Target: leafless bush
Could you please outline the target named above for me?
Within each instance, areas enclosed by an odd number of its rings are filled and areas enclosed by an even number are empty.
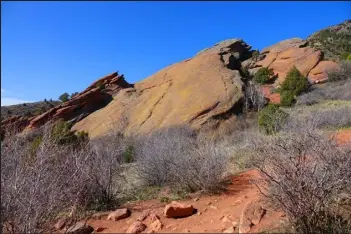
[[[111,134],[90,142],[91,151],[93,152],[89,162],[90,169],[89,178],[94,181],[91,196],[92,200],[90,202],[91,208],[98,210],[107,210],[111,209],[118,204],[118,196],[121,191],[122,184],[126,181],[122,174],[123,170],[122,164],[123,162],[122,156],[126,147],[124,137],[117,133],[112,132]]]
[[[295,110],[290,113],[289,119],[283,127],[285,130],[298,128],[305,127],[314,129],[329,128],[338,128],[351,126],[351,106],[344,106],[342,107],[337,107],[321,109],[321,108],[314,110],[305,109]]]
[[[351,91],[350,93],[351,85],[351,79],[335,82],[331,82],[319,85],[312,86],[312,90],[299,96],[298,97],[297,104],[300,105],[311,105],[319,103],[325,100],[351,100]]]
[[[75,150],[69,147],[59,147],[51,144],[50,134],[45,134],[42,141],[35,155],[28,154],[30,144],[23,141],[23,138],[14,136],[10,138],[6,138],[1,147],[1,192],[2,224],[6,224],[10,229],[6,231],[17,233],[20,232],[43,232],[44,225],[55,217],[58,213],[66,210],[73,205],[84,206],[84,200],[80,200],[85,192],[85,186],[88,180],[83,168],[91,155],[84,150]]]
[[[252,109],[256,111],[258,111],[264,107],[267,102],[262,92],[259,91],[258,86],[257,84],[252,81],[248,81],[248,83],[245,88],[245,92],[244,94],[245,98],[244,105],[246,110]]]
[[[250,129],[257,128],[257,112],[248,112],[241,115],[233,115],[229,118],[224,120],[225,119],[217,120],[211,120],[204,124],[198,132],[198,138],[202,139],[206,139],[208,141],[213,141],[217,142],[222,141],[226,139],[234,133],[245,131],[250,131]]]
[[[118,185],[123,182],[119,175],[120,167],[120,156],[123,149],[119,136],[112,138],[101,139],[88,144],[58,144],[52,133],[52,125],[43,127],[42,134],[39,133],[21,136],[10,136],[5,138],[1,145],[1,224],[9,228],[5,231],[16,233],[20,232],[31,233],[48,232],[46,224],[57,218],[59,214],[65,213],[71,209],[71,215],[75,216],[75,211],[83,211],[87,209],[107,209],[114,205],[115,197],[118,192]]]
[[[222,175],[225,170],[227,162],[227,156],[215,145],[205,141],[198,141],[194,131],[187,127],[174,127],[155,132],[150,135],[139,140],[136,148],[137,170],[141,179],[149,185],[166,186],[193,191],[202,189],[205,190],[217,190],[220,186]]]
[[[336,71],[333,71],[328,74],[328,77],[329,81],[339,81],[344,80],[351,79],[351,61],[346,61],[348,60],[341,62],[340,70]]]
[[[350,204],[351,184],[351,145],[337,145],[334,140],[322,135],[308,127],[301,127],[296,129],[292,129],[288,132],[267,137],[257,138],[252,142],[252,146],[256,153],[253,158],[256,166],[263,174],[268,183],[269,189],[267,195],[271,200],[289,216],[297,232],[306,233],[348,233],[351,231],[350,212],[345,204]]]

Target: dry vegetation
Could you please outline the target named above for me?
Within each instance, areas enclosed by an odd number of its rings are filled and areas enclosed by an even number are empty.
[[[331,82],[325,83],[327,84],[316,85],[308,92],[299,96],[297,104],[304,105],[311,105],[319,103],[325,100],[346,100],[351,101],[351,91],[350,93],[351,85],[351,61],[344,61],[341,65],[341,70],[332,72],[328,75]]]
[[[206,131],[197,132],[186,126],[178,126],[153,132],[146,136],[132,136],[127,138],[120,134],[112,132],[102,138],[89,141],[85,133],[73,133],[69,131],[70,125],[63,122],[47,125],[35,132],[25,135],[7,135],[1,144],[1,223],[7,232],[26,232],[30,233],[50,232],[51,222],[61,215],[70,215],[73,219],[82,217],[90,210],[112,210],[128,199],[149,199],[163,187],[169,187],[175,191],[193,192],[201,190],[205,192],[218,192],[226,187],[222,184],[228,173],[236,173],[249,168],[257,168],[265,175],[268,187],[265,194],[271,202],[288,215],[295,231],[305,233],[343,233],[351,231],[350,215],[351,201],[351,144],[338,145],[324,130],[351,127],[351,111],[349,102],[341,103],[337,101],[332,105],[323,104],[311,105],[298,105],[294,107],[264,106],[264,100],[253,83],[246,91],[246,114],[234,118],[216,130],[210,128]],[[323,95],[318,101],[330,98]],[[340,87],[334,83],[329,87]],[[317,91],[313,90],[307,95]]]
[[[255,153],[253,159],[254,164],[265,176],[268,182],[269,191],[266,196],[286,213],[294,226],[295,231],[303,233],[349,233],[351,230],[350,212],[351,172],[351,145],[346,145],[338,146],[333,139],[331,139],[315,130],[311,126],[300,124],[300,127],[292,129],[276,136],[257,139],[251,143]]]
[[[2,120],[15,115],[25,116],[30,117],[38,115],[45,112],[61,103],[62,102],[49,100],[45,100],[43,101],[31,103],[25,103],[16,105],[6,106],[1,106],[1,118]]]

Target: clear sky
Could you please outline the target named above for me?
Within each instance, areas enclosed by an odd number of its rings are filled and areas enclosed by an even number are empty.
[[[1,105],[5,105],[47,99],[57,99],[61,93],[81,91],[98,78],[118,70],[132,83],[139,81],[167,66],[193,56],[197,52],[222,40],[239,37],[243,39],[255,49],[260,49],[285,39],[296,37],[305,38],[312,33],[325,27],[336,24],[351,18],[351,2],[204,2],[71,2],[1,2]]]

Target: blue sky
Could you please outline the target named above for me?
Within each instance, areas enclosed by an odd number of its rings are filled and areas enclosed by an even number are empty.
[[[285,39],[296,37],[305,38],[312,33],[325,27],[336,24],[351,18],[351,2],[345,2],[1,2],[1,105],[5,105],[47,99],[57,99],[61,93],[81,91],[98,78],[118,70],[123,73],[128,81],[133,83],[139,81],[169,65],[193,56],[197,52],[222,40],[238,37],[242,38],[256,49],[260,49]]]

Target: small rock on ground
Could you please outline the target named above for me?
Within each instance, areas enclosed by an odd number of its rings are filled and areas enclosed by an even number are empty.
[[[68,234],[91,234],[94,230],[94,228],[88,225],[83,222],[79,222],[68,228],[66,232]]]
[[[107,220],[111,220],[116,221],[129,217],[131,215],[131,211],[129,209],[123,208],[125,209],[119,209],[113,212],[108,215]]]
[[[144,231],[146,229],[146,225],[144,224],[140,221],[136,221],[127,229],[126,233],[140,233]]]
[[[174,218],[191,216],[193,213],[194,209],[192,205],[183,204],[178,202],[172,201],[170,204],[166,205],[164,212],[165,216],[169,218]]]

